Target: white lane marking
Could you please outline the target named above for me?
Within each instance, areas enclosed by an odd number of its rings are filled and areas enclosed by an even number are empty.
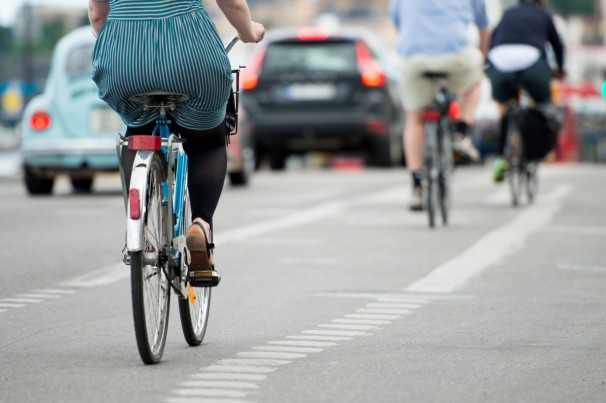
[[[294,227],[320,220],[326,217],[332,216],[348,207],[353,202],[344,200],[345,201],[330,201],[306,210],[301,210],[288,216],[269,221],[266,221],[222,232],[215,237],[215,244],[221,245],[225,243],[243,241],[254,236],[257,236],[275,231]]]
[[[225,398],[218,398],[188,397],[181,397],[177,398],[171,398],[164,400],[168,403],[255,403],[252,401],[239,399]]]
[[[428,304],[430,300],[418,299],[409,298],[387,297],[381,297],[377,299],[378,302],[399,303],[405,303],[424,304]]]
[[[450,293],[461,288],[471,279],[489,267],[497,263],[513,248],[518,248],[523,246],[526,239],[529,235],[545,226],[550,222],[561,207],[560,201],[572,191],[572,186],[560,186],[551,193],[540,198],[535,205],[529,206],[513,220],[483,237],[460,255],[436,268],[426,276],[408,286],[405,290],[409,292],[432,293]]]
[[[339,341],[347,341],[352,339],[352,337],[343,337],[333,336],[311,335],[292,335],[290,336],[289,336],[284,337],[288,339],[309,340],[314,340]]]
[[[60,283],[62,286],[82,288],[88,288],[107,285],[126,278],[130,276],[130,269],[122,263],[99,269],[81,276],[76,277],[70,280]]]
[[[337,343],[330,342],[308,341],[281,340],[283,341],[269,341],[268,344],[285,345],[295,346],[314,347],[328,347],[337,345]]]
[[[266,359],[242,358],[231,358],[229,359],[223,359],[218,362],[218,364],[225,365],[248,365],[271,366],[279,366],[288,364],[293,361],[288,360]]]
[[[222,372],[245,373],[250,373],[265,374],[270,373],[278,369],[274,367],[252,366],[244,366],[222,365],[212,365],[204,368],[205,371],[214,372]]]
[[[406,309],[417,309],[422,307],[424,305],[416,304],[411,304],[389,303],[370,303],[366,305],[366,306],[370,308],[392,308],[399,309],[397,308]]]
[[[191,375],[194,378],[200,379],[215,380],[223,380],[246,381],[262,381],[266,379],[267,375],[256,374],[236,373],[199,373]]]
[[[330,321],[335,323],[350,324],[372,325],[387,325],[392,323],[391,321],[383,320],[375,320],[355,319],[335,319]]]
[[[376,326],[364,325],[342,324],[320,324],[319,327],[326,328],[336,329],[347,330],[369,330],[380,329],[380,327]]]
[[[0,302],[15,303],[21,303],[25,304],[30,303],[40,303],[44,301],[42,299],[22,298],[2,298],[1,300],[0,298]]]
[[[367,313],[374,314],[372,313],[381,314],[385,314],[406,315],[411,313],[411,311],[409,310],[397,309],[378,309],[366,308],[362,308],[360,309],[356,309],[356,312],[363,313]]]
[[[34,290],[34,292],[46,293],[53,294],[75,294],[76,292],[75,290],[61,289],[37,289],[39,290]]]
[[[233,390],[213,389],[176,389],[171,392],[177,395],[192,397],[202,396],[215,397],[246,397],[251,393]]]
[[[600,266],[593,266],[574,264],[567,264],[563,263],[557,265],[557,268],[561,270],[588,272],[601,273],[606,272],[606,267]]]
[[[569,234],[578,235],[595,235],[599,236],[602,235],[606,235],[606,227],[592,227],[570,226],[561,226],[549,225],[544,228],[543,231],[548,231],[548,232]]]
[[[193,381],[186,381],[179,384],[179,386],[183,387],[192,388],[222,388],[245,389],[250,389],[254,390],[259,389],[258,385],[252,382],[225,381],[223,380],[195,380]]]
[[[247,358],[270,359],[284,359],[289,360],[308,357],[307,354],[295,353],[278,352],[262,351],[249,351],[247,352],[240,352],[236,354],[238,357]]]
[[[333,330],[335,331],[329,330],[307,330],[302,332],[304,334],[316,335],[331,336],[368,336],[372,334],[370,333],[358,331],[339,331]]]
[[[401,317],[398,315],[389,315],[369,314],[349,314],[345,315],[346,318],[359,319],[369,319],[388,320],[393,320],[398,319]]]
[[[258,350],[274,352],[297,353],[315,353],[323,351],[323,348],[301,347],[291,347],[269,346],[257,346],[252,349]]]
[[[19,294],[15,296],[18,297],[27,298],[42,299],[54,299],[61,298],[61,295],[51,294],[42,294],[36,293],[38,294]]]
[[[0,307],[3,308],[21,308],[26,306],[25,304],[7,303],[3,303],[0,299]]]

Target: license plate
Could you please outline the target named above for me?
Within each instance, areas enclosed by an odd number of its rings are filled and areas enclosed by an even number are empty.
[[[90,128],[92,132],[109,132],[114,133],[118,132],[123,128],[124,124],[122,120],[118,114],[109,108],[103,107],[98,108],[92,108],[90,116]]]
[[[287,100],[299,101],[330,100],[335,98],[336,94],[336,89],[335,85],[329,84],[293,84],[286,87],[284,91],[284,98]]]

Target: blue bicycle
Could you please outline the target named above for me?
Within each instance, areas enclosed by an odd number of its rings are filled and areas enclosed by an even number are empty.
[[[167,112],[175,109],[176,105],[189,99],[188,95],[162,92],[153,92],[132,96],[130,100],[141,103],[146,109],[153,108],[160,110],[157,123],[151,135],[123,136],[118,134],[117,145],[119,159],[123,145],[136,152],[129,189],[124,188],[124,172],[120,166],[127,216],[125,264],[130,264],[131,274],[131,287],[133,314],[138,351],[144,363],[153,364],[161,360],[166,340],[168,325],[171,287],[178,297],[181,323],[184,336],[190,346],[200,345],[205,335],[209,315],[211,287],[192,287],[188,278],[188,253],[184,236],[192,221],[187,183],[188,159],[182,147],[183,142],[178,133],[171,133]],[[237,129],[238,81],[239,73],[238,69],[232,71],[235,75],[235,89],[231,94],[227,121],[231,136]],[[227,46],[227,52],[234,46],[238,39],[234,37]]]

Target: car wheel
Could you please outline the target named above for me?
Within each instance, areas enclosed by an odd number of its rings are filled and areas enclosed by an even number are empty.
[[[243,171],[244,172],[233,172],[229,173],[230,182],[232,186],[244,186],[248,184],[249,180],[248,174],[247,173]]]
[[[50,195],[54,184],[54,177],[46,177],[35,173],[28,167],[24,167],[24,182],[27,190],[30,195]]]
[[[86,178],[78,177],[72,177],[71,180],[72,186],[75,192],[78,193],[90,193],[92,189],[93,181],[93,177]]]
[[[389,138],[382,138],[380,139],[376,139],[372,142],[367,159],[368,165],[385,168],[393,166],[392,155],[392,148],[390,143]]]

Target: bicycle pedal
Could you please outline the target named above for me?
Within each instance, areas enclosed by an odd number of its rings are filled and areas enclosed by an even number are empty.
[[[220,275],[215,271],[194,271],[189,273],[188,274],[187,279],[192,287],[215,287],[220,283],[221,279]]]

